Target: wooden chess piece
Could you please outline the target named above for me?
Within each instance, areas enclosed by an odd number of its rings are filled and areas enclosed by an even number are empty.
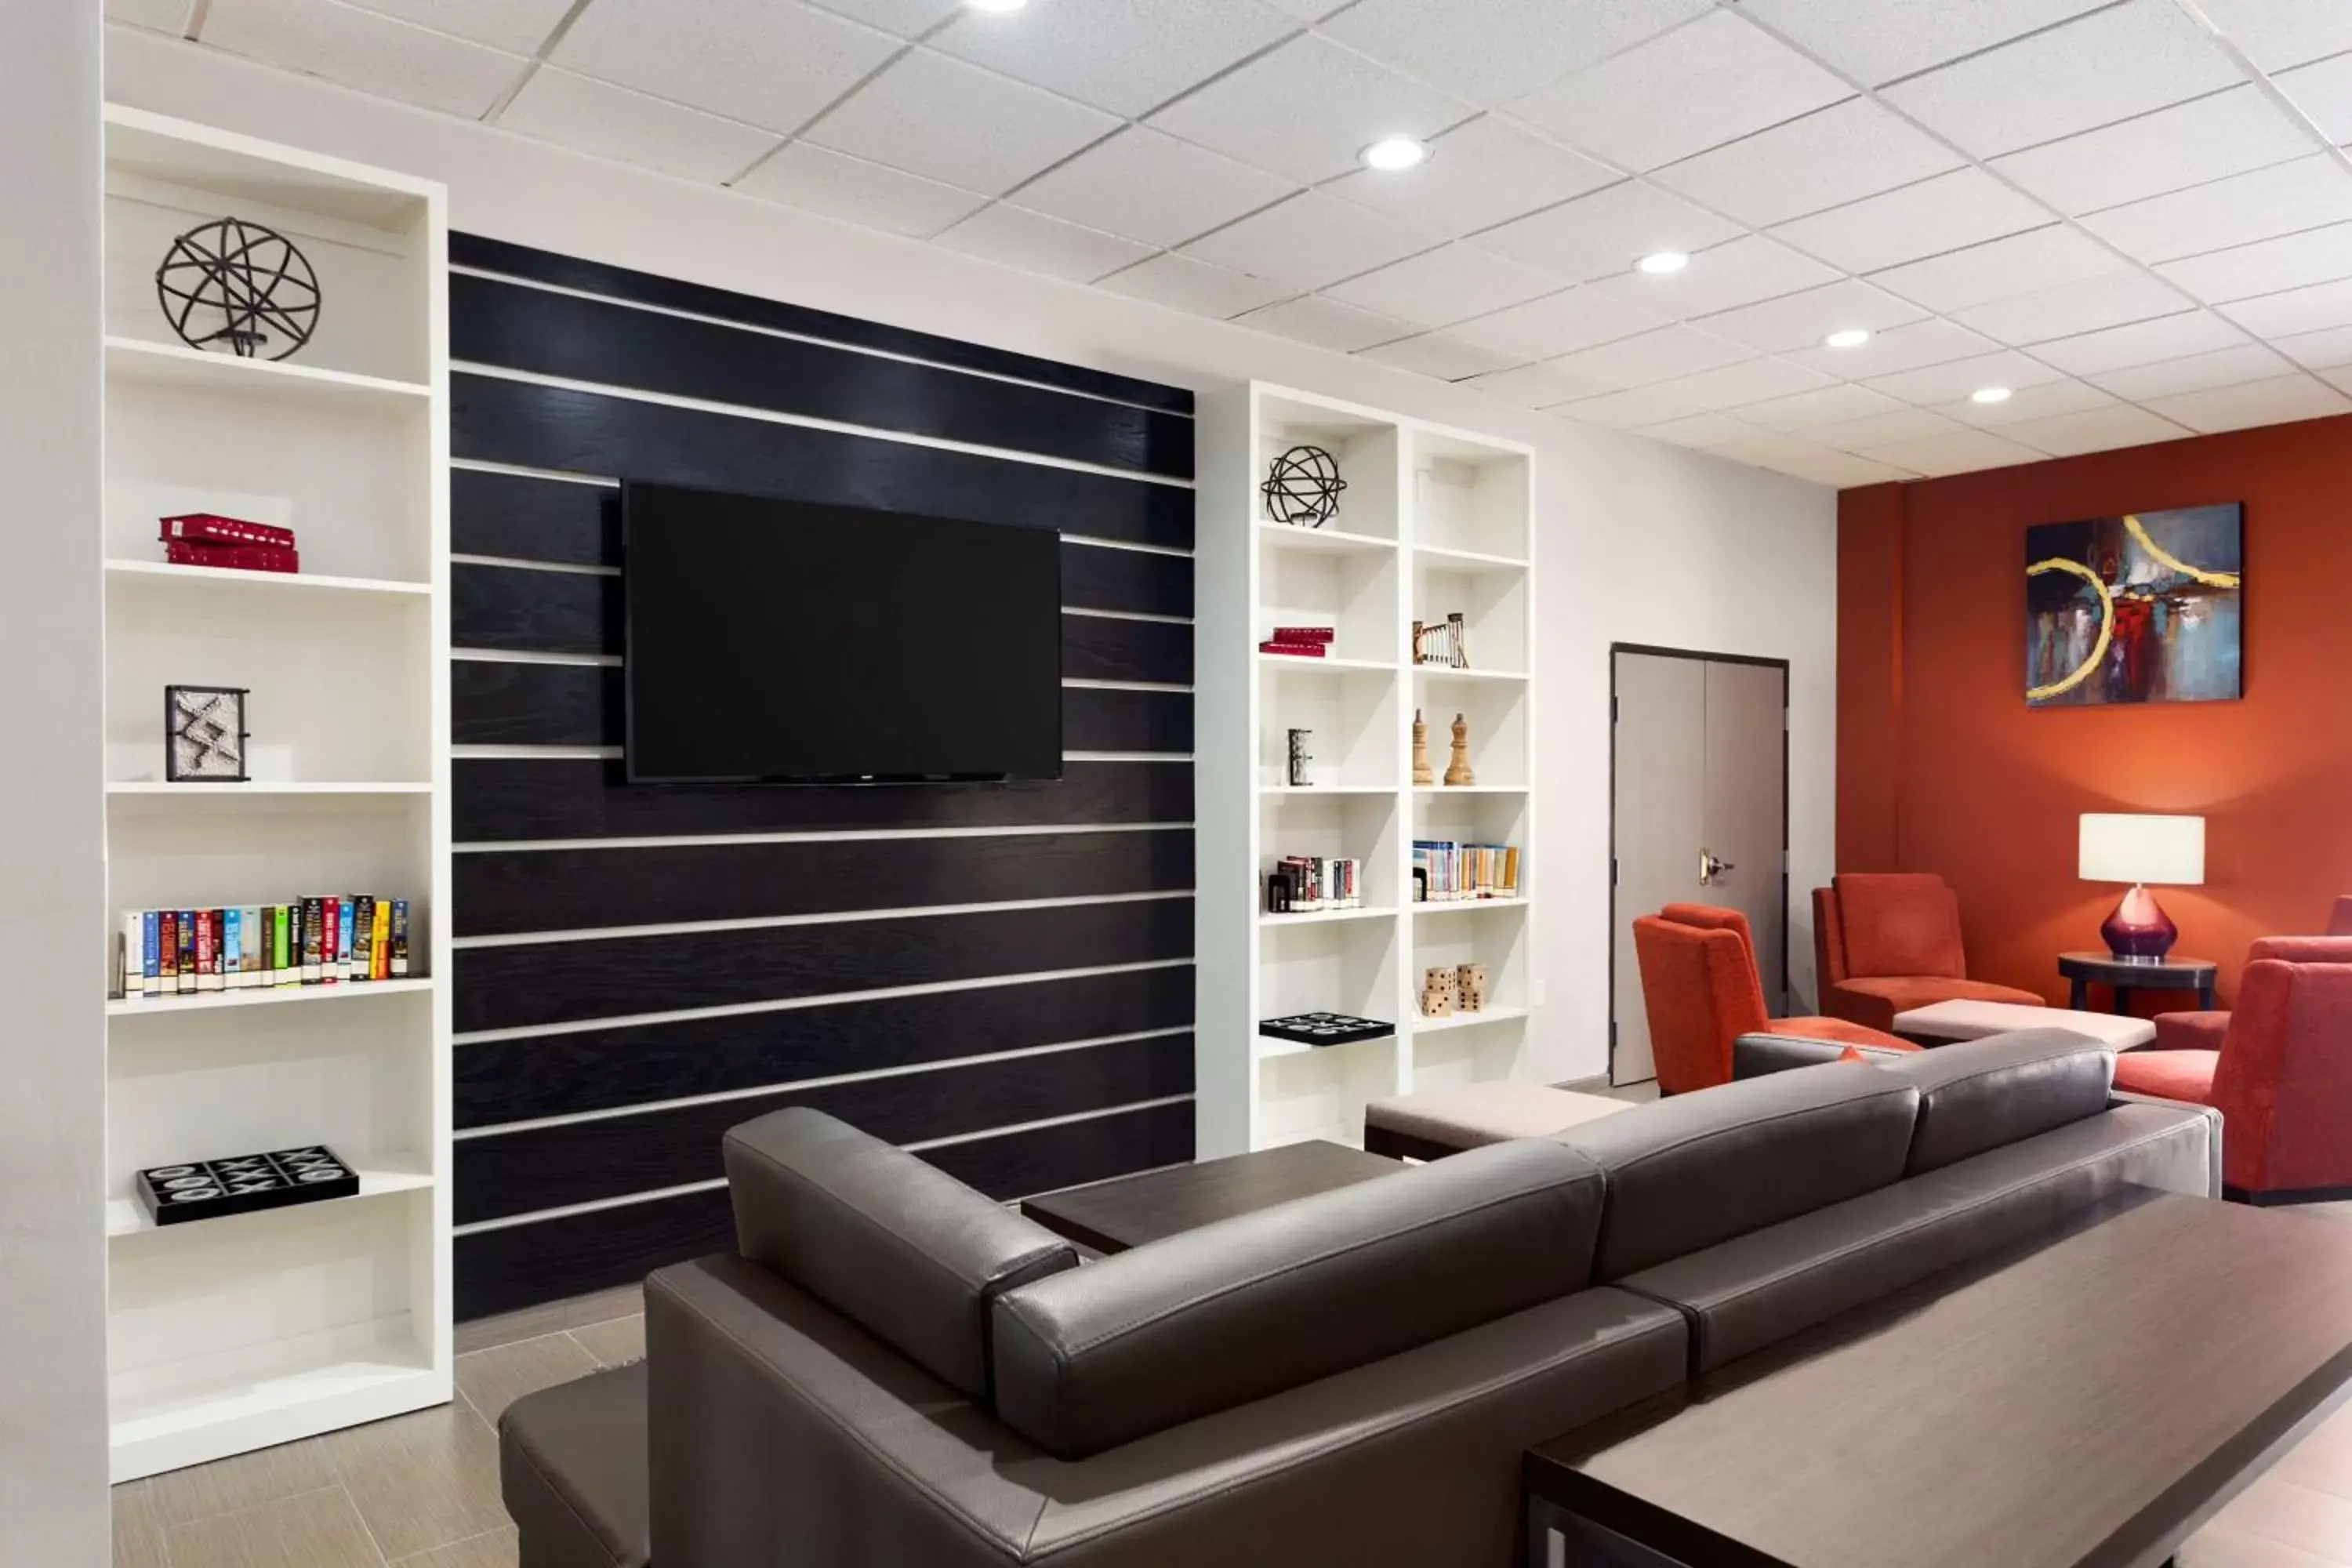
[[[1428,728],[1421,710],[1417,709],[1412,725],[1412,749],[1411,752],[1412,784],[1416,786],[1433,785],[1436,781],[1428,751]]]
[[[1452,724],[1452,742],[1449,765],[1444,776],[1444,784],[1448,786],[1464,787],[1475,785],[1475,776],[1468,758],[1467,722],[1465,714],[1458,713]]]

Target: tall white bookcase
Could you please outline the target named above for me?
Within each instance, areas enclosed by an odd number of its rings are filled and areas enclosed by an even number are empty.
[[[1533,455],[1527,447],[1276,386],[1256,384],[1203,399],[1199,414],[1202,481],[1197,596],[1199,920],[1198,1154],[1202,1158],[1317,1138],[1360,1145],[1364,1104],[1391,1094],[1528,1074],[1535,885]],[[1413,902],[1414,841],[1507,844],[1519,849],[1518,897],[1474,902]],[[1336,515],[1319,529],[1273,521],[1259,489],[1277,457],[1300,444],[1330,451],[1346,483]],[[1267,874],[1290,853],[1363,861],[1363,907],[1286,916],[1265,912]],[[1336,1011],[1397,1023],[1393,1036],[1317,1048],[1258,1034],[1259,1021],[1307,1011]],[[1492,993],[1483,1011],[1427,1019],[1418,1014],[1423,971],[1473,962],[1487,967]],[[1445,776],[1454,715],[1466,719],[1475,785],[1412,784],[1411,727],[1417,710],[1426,719],[1433,775]],[[1432,669],[1412,662],[1412,625],[1464,615],[1469,668]],[[1257,651],[1276,626],[1334,626],[1329,656],[1319,659]],[[1307,785],[1287,784],[1288,734],[1310,730]]]
[[[108,900],[117,930],[125,910],[257,905],[344,891],[406,898],[412,904],[411,980],[108,1003],[109,1359],[113,1473],[128,1479],[446,1401],[450,1396],[449,715],[445,200],[438,185],[125,109],[106,111],[106,498],[104,501]],[[158,302],[154,273],[174,235],[231,215],[294,237],[317,272],[323,305],[312,342],[283,363],[197,351],[177,340]],[[131,1179],[142,1167],[314,1143],[327,1144],[362,1173],[359,1196],[156,1228],[136,1202]],[[164,687],[173,684],[249,687],[250,783],[163,783]],[[303,572],[283,575],[164,564],[158,518],[209,510],[297,530]]]

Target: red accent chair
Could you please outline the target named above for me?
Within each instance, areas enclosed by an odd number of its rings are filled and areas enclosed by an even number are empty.
[[[1664,1095],[1686,1092],[1731,1081],[1733,1044],[1742,1034],[1765,1033],[1903,1050],[1918,1048],[1888,1034],[1825,1016],[1769,1019],[1760,986],[1749,926],[1739,911],[1698,905],[1669,904],[1659,916],[1637,918],[1633,923],[1657,1079]]]
[[[2328,936],[2352,936],[2352,895],[2342,895],[2335,899],[2325,933]]]
[[[1967,978],[1958,900],[1938,875],[1920,873],[1837,874],[1832,887],[1812,891],[1820,1006],[1824,1013],[1877,1030],[1892,1030],[1897,1014],[1945,1001],[1966,1000],[2042,1006],[2048,1004],[2040,994]]]
[[[2231,1010],[2189,1010],[2156,1016],[2156,1037],[2151,1048],[2157,1050],[2217,1052],[2223,1047],[2231,1023]],[[2331,920],[2331,935],[2321,937],[2273,937],[2258,939],[2249,947],[2248,963],[2273,960],[2294,963],[2352,963],[2352,933],[2332,933],[2336,921]]]
[[[2352,1199],[2352,964],[2298,963],[2263,957],[2247,964],[2221,1049],[2140,1049],[2117,1056],[2115,1084],[2120,1090],[2210,1106],[2222,1112],[2224,1194],[2236,1201],[2263,1205]]]

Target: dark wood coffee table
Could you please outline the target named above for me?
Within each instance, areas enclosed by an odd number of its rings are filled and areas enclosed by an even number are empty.
[[[1022,1212],[1046,1227],[1102,1253],[1114,1253],[1282,1203],[1405,1170],[1403,1163],[1329,1142],[1307,1142],[1118,1179],[1024,1201]]]
[[[2352,1226],[2170,1194],[2159,1194],[1954,1288],[1912,1290],[1532,1450],[1526,1464],[1530,1563],[1545,1563],[1550,1531],[1568,1537],[1568,1561],[1638,1568],[2139,1568],[2164,1563],[2189,1533],[2341,1403],[2352,1380]]]
[[[2070,1006],[2076,1011],[2087,1010],[2089,984],[2101,982],[2112,986],[2115,1014],[2128,1013],[2131,992],[2136,989],[2193,989],[2199,993],[2199,1008],[2212,1010],[2218,964],[2211,960],[2170,956],[2161,960],[2122,959],[2104,951],[2062,952],[2058,959],[2059,972],[2071,982]]]

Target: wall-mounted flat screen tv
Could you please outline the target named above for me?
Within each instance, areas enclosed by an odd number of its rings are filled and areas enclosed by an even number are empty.
[[[881,783],[1059,778],[1062,769],[1059,540],[1052,531],[630,482],[624,485],[626,773],[633,783]]]

